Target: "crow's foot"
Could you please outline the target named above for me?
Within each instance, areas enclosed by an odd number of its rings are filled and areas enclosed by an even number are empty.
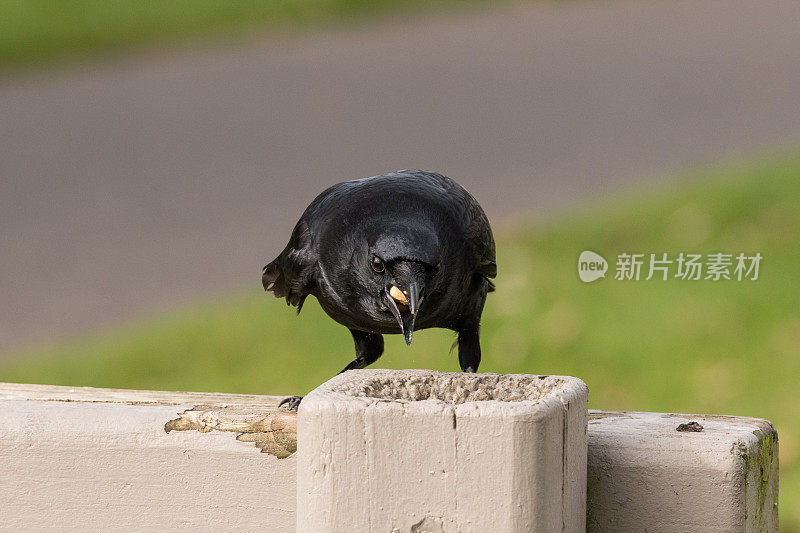
[[[299,396],[291,396],[286,398],[285,398],[279,403],[279,407],[283,406],[287,403],[289,410],[297,410],[300,403],[303,397]]]

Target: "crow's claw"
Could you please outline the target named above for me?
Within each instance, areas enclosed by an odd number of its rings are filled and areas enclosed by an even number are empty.
[[[299,396],[291,396],[286,398],[285,398],[279,403],[279,407],[283,406],[288,403],[288,410],[297,410],[300,403],[303,397]]]

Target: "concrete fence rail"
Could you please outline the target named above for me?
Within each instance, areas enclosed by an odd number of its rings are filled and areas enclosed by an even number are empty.
[[[273,531],[338,531],[344,525],[355,531],[485,531],[486,523],[501,531],[777,531],[777,434],[767,420],[739,417],[586,410],[586,388],[577,378],[481,374],[470,376],[435,372],[363,370],[340,375],[307,396],[298,415],[277,406],[280,397],[0,384],[0,529],[12,531],[250,530]]]

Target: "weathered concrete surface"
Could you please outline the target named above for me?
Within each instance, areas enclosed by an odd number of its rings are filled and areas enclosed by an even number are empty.
[[[296,443],[297,414],[276,407],[278,397],[174,392],[141,391],[0,384],[0,528],[12,531],[233,529],[248,530],[294,531],[298,497],[301,510],[332,496],[330,491],[344,486],[329,510],[336,520],[340,509],[353,509],[357,532],[374,517],[413,508],[402,518],[417,525],[417,531],[447,531],[452,524],[432,507],[446,506],[447,494],[457,493],[459,517],[475,521],[491,519],[492,531],[501,531],[502,517],[518,504],[521,515],[526,511],[518,492],[541,473],[549,483],[577,495],[587,477],[584,463],[568,462],[566,471],[536,471],[532,464],[560,460],[560,446],[525,451],[546,424],[539,419],[525,426],[531,402],[523,399],[551,389],[552,382],[505,381],[496,378],[493,388],[479,389],[440,381],[432,387],[423,378],[402,389],[383,379],[354,386],[348,378],[334,401],[305,421],[313,426],[315,417],[340,417],[348,422],[334,441],[329,439],[311,469],[294,455],[282,459]],[[588,428],[588,506],[585,515],[589,531],[777,531],[777,435],[768,421],[743,417],[590,411]],[[369,451],[374,459],[353,473],[346,462]],[[414,488],[409,497],[386,501],[374,496]],[[568,408],[567,428],[581,421],[583,410]],[[702,426],[702,432],[677,431],[679,425],[693,422]],[[566,439],[577,444],[567,455],[578,454],[579,440],[568,434]],[[315,402],[313,394],[305,399],[300,415]],[[516,425],[518,432],[503,432],[503,423]],[[508,462],[520,461],[522,468],[509,472]],[[500,497],[511,486],[517,500]],[[499,406],[490,399],[502,396],[511,401]],[[306,441],[308,447],[321,446],[315,435]],[[492,471],[493,475],[470,476],[470,471]],[[375,509],[366,519],[356,513]],[[564,425],[547,429],[557,433]]]
[[[577,377],[446,373],[427,371],[360,370],[341,374],[311,392],[300,405],[298,431],[298,531],[435,531],[450,532],[583,531],[585,526],[585,487],[587,388]]]
[[[191,393],[176,393],[0,384],[0,529],[11,531],[134,531],[194,530],[295,531],[295,457],[280,459],[270,453],[261,453],[259,448],[285,456],[295,439],[294,414],[277,409],[277,397]]]
[[[587,530],[600,532],[617,531],[639,531],[671,533],[704,531],[713,532],[747,531],[758,532],[778,531],[778,435],[768,420],[727,416],[592,411],[589,417],[588,490]]]
[[[800,132],[797,92],[800,85],[800,1],[605,0],[597,2],[486,3],[484,8],[427,18],[339,28],[320,33],[285,36],[207,50],[132,58],[115,64],[89,64],[32,78],[0,80],[0,354],[25,341],[43,340],[92,328],[207,294],[243,286],[260,291],[260,268],[281,250],[303,208],[325,187],[337,181],[404,168],[429,168],[455,177],[477,197],[493,222],[510,213],[539,214],[575,201],[604,196],[623,185],[733,153],[796,142]]]

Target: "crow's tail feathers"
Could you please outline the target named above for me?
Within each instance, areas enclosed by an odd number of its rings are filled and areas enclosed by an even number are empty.
[[[262,283],[265,291],[272,292],[275,297],[280,298],[285,297],[288,291],[287,288],[286,279],[283,270],[279,264],[279,257],[267,265],[263,268]]]
[[[298,315],[308,294],[305,286],[308,276],[303,272],[298,276],[287,277],[287,274],[281,265],[282,261],[280,256],[263,268],[262,281],[265,290],[272,293],[276,298],[286,298],[287,305],[292,305],[297,307]]]

